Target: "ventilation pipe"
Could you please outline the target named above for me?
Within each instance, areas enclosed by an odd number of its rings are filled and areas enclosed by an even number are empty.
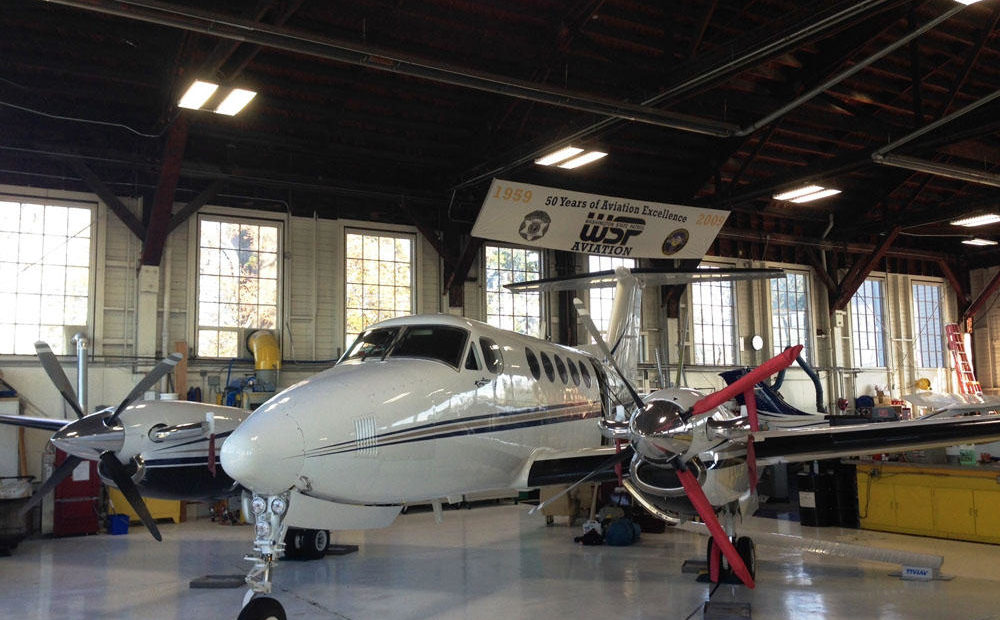
[[[267,391],[274,391],[278,381],[278,372],[281,366],[280,348],[276,336],[269,330],[256,330],[247,337],[246,345],[248,350],[252,353],[255,361],[255,372],[258,383]]]

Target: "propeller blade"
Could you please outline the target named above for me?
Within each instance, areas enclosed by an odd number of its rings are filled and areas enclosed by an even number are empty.
[[[615,454],[600,464],[588,474],[552,497],[534,507],[529,511],[529,515],[534,514],[570,492],[600,473],[613,468],[633,456],[634,452],[630,447]]]
[[[208,469],[212,476],[216,477],[216,470],[217,466],[216,461],[216,450],[215,439],[216,435],[212,433],[209,438],[208,449]]]
[[[112,452],[105,452],[100,458],[104,473],[108,474],[152,535],[158,542],[163,540],[157,526],[129,474],[125,467]]]
[[[66,402],[72,408],[79,418],[83,418],[85,414],[78,403],[75,391],[52,350],[48,344],[38,340],[35,344],[36,354],[44,370]]]
[[[598,330],[591,317],[589,312],[580,299],[574,297],[573,302],[578,315],[587,330],[594,339],[602,353],[622,380],[634,402],[637,409],[642,409],[644,403],[615,361],[611,351]]]
[[[171,371],[183,358],[183,354],[179,353],[174,353],[159,362],[132,390],[118,406],[112,416],[107,419],[106,424],[111,427],[116,423],[122,411],[130,404],[141,396],[165,375]]]
[[[708,528],[717,547],[727,559],[731,568],[746,586],[752,590],[755,586],[755,582],[743,560],[724,531],[716,515],[715,511],[697,480],[691,472],[679,467],[676,471],[689,499]]]
[[[711,410],[740,394],[754,389],[754,386],[765,378],[789,366],[795,361],[802,349],[802,344],[788,349],[758,366],[736,381],[722,389],[706,396],[697,402],[691,409],[691,415],[698,415]]]
[[[78,464],[83,461],[80,457],[69,455],[55,470],[52,474],[21,509],[22,514],[26,513],[41,502],[47,494],[51,492],[64,480],[69,477]]]

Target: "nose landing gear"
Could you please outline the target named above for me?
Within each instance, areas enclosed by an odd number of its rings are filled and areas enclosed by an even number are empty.
[[[285,547],[284,540],[287,528],[284,522],[288,507],[289,492],[278,495],[268,496],[255,495],[251,498],[245,497],[244,512],[253,518],[255,530],[254,552],[244,558],[254,564],[245,578],[249,588],[244,598],[243,607],[237,620],[286,620],[286,615],[282,606],[276,599],[266,596],[272,591],[271,570]]]

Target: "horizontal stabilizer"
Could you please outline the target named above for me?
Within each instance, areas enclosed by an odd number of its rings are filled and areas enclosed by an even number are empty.
[[[71,421],[64,420],[16,415],[0,415],[0,424],[4,424],[46,430],[54,432],[61,429]]]
[[[646,285],[675,285],[701,281],[722,281],[764,279],[784,277],[784,271],[779,269],[703,269],[687,271],[668,271],[651,268],[630,269],[631,274]],[[533,291],[556,291],[614,287],[619,277],[614,270],[578,275],[566,276],[509,284],[505,286],[510,290],[520,292]]]

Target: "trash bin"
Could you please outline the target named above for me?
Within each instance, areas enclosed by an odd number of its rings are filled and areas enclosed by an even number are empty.
[[[128,533],[129,525],[129,516],[122,514],[115,514],[113,515],[109,515],[108,519],[109,523],[108,530],[109,534],[114,535],[122,535]]]

